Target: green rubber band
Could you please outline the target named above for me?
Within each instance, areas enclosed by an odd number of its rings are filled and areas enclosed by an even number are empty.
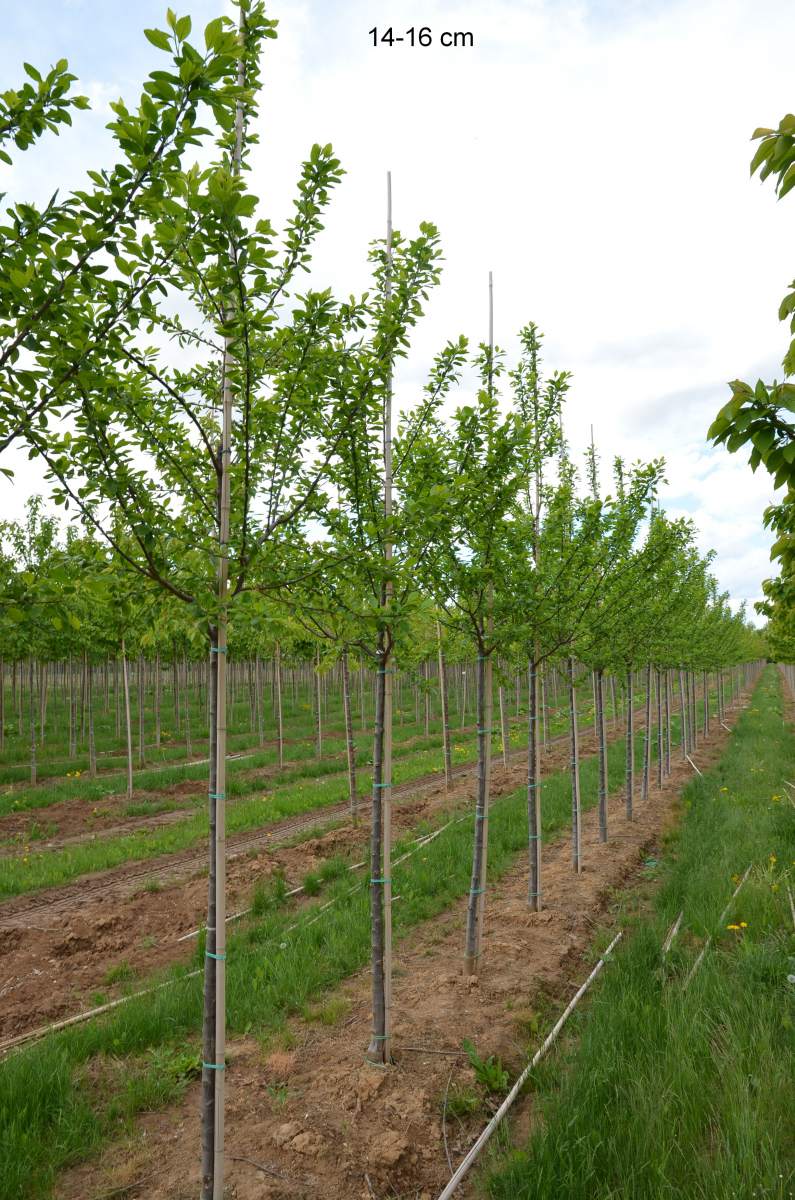
[[[209,798],[216,799],[226,799],[226,793],[208,793]]]
[[[387,782],[373,783],[373,788],[387,788],[392,786],[392,781]]]
[[[542,837],[541,836],[540,834],[528,834],[528,839],[531,840],[538,840]]]
[[[224,647],[211,647],[210,650],[211,653],[226,653],[228,648]]]
[[[470,889],[470,895],[475,895],[484,894],[486,889],[482,888],[477,889]]]
[[[220,961],[226,961],[226,953],[222,953],[220,954],[208,951],[205,951],[205,956],[212,959]]]
[[[371,878],[370,881],[371,884],[384,884],[392,882],[391,878]]]
[[[390,1035],[383,1035],[371,1034],[372,1040],[388,1040]]]
[[[225,1071],[225,1064],[221,1064],[202,1062],[202,1066],[204,1069],[217,1070]]]

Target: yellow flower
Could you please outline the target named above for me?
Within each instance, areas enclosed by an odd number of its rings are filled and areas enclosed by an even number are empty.
[[[776,855],[771,853],[769,857],[769,862],[774,865],[777,861]]]
[[[744,929],[748,927],[747,922],[741,920],[740,924],[740,928]]]
[[[728,792],[728,787],[724,786],[720,788],[720,790],[723,794],[724,793]]]
[[[727,925],[727,930],[739,931],[740,927],[739,925],[735,924],[731,924]]]

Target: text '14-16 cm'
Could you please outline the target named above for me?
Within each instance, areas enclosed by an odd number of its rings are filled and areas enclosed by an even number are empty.
[[[419,28],[411,27],[407,29],[400,35],[394,33],[392,27],[387,28],[379,33],[378,27],[374,27],[368,31],[374,46],[382,44],[391,46],[404,43],[410,46],[417,46],[428,47],[434,43],[434,35],[430,27],[425,26]],[[438,42],[445,47],[474,47],[474,34],[470,32],[447,30],[438,35]]]

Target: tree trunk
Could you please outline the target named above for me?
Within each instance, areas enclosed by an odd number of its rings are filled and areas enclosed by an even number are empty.
[[[128,663],[126,653],[125,640],[123,637],[121,643],[125,717],[127,762],[127,798],[132,800],[133,792],[132,742],[132,740]]]
[[[137,689],[138,697],[138,760],[141,767],[145,766],[145,730],[144,726],[145,710],[145,666],[143,654],[139,653],[137,676],[138,685]]]
[[[275,712],[278,754],[278,763],[280,770],[284,765],[284,745],[282,699],[282,677],[280,643],[275,642],[274,665]]]
[[[682,755],[683,760],[687,758],[688,750],[688,716],[685,689],[684,676],[684,672],[680,669],[678,673],[679,680],[681,729],[680,740]]]
[[[186,755],[189,760],[192,756],[193,751],[192,742],[192,734],[190,700],[189,677],[189,667],[187,656],[183,654],[183,664],[184,682],[185,686],[183,711],[184,715],[184,726],[186,746]]]
[[[349,794],[351,817],[354,825],[358,825],[358,805],[355,750],[351,709],[349,668],[347,647],[343,647],[341,658],[342,686],[348,774]]]
[[[88,736],[89,766],[90,777],[95,779],[97,772],[93,704],[93,678],[92,669],[86,653],[84,660],[87,678]]]
[[[663,781],[663,731],[662,708],[662,672],[658,667],[655,672],[656,688],[657,728],[656,732],[657,738],[657,785],[658,789],[662,789]]]
[[[645,725],[643,766],[641,798],[644,802],[648,799],[649,789],[651,757],[651,740],[652,732],[651,728],[652,700],[651,692],[652,688],[651,664],[646,667],[645,694]]]
[[[599,837],[601,842],[606,842],[608,838],[607,797],[608,787],[604,704],[603,669],[599,668],[595,673],[595,690],[596,704],[595,708],[596,732],[598,747],[598,797]]]
[[[482,647],[477,666],[477,701],[478,773],[472,872],[467,912],[466,945],[464,972],[469,977],[478,975],[482,943],[487,865],[488,817],[493,701],[492,668],[491,656],[482,655]]]
[[[218,675],[217,632],[212,628],[210,638],[208,705],[209,742],[209,791],[208,800],[209,834],[208,850],[209,860],[206,936],[203,988],[202,1058],[204,1064],[202,1072],[201,1117],[201,1167],[203,1200],[212,1196],[214,1169],[215,1087],[216,1039],[216,953],[216,926],[217,860],[216,845],[217,825],[217,751]],[[174,675],[175,689],[177,684],[176,669]]]
[[[258,739],[260,748],[264,747],[265,743],[264,714],[264,691],[262,677],[262,663],[258,652],[255,659],[255,685],[256,703],[258,727]]]
[[[627,711],[626,716],[626,816],[628,821],[633,820],[634,780],[634,707],[633,684],[633,673],[631,669],[626,672]]]
[[[501,685],[498,690],[500,721],[501,728],[502,754],[503,765],[506,769],[508,765],[509,737],[509,728],[504,689]]]
[[[572,812],[572,862],[574,870],[578,875],[582,871],[581,856],[581,809],[579,767],[579,745],[573,659],[569,656],[567,663],[570,727]]]
[[[314,693],[315,707],[316,729],[316,752],[318,760],[322,760],[322,722],[321,699],[321,685],[319,667],[319,652],[316,656],[314,672]]]
[[[440,624],[437,621],[437,640],[438,646],[439,680],[442,721],[443,752],[446,787],[449,789],[452,783],[452,757],[449,716],[446,665],[444,656]]]
[[[32,654],[29,658],[29,740],[30,748],[30,785],[36,785],[37,779],[36,736],[35,682],[34,660]]]
[[[76,756],[77,748],[76,744],[77,740],[76,729],[76,692],[74,674],[74,662],[71,654],[69,657],[69,756],[71,760]]]
[[[154,701],[155,743],[156,748],[159,750],[161,745],[161,668],[159,651],[157,651],[155,657]]]
[[[670,776],[671,772],[671,749],[672,745],[671,728],[672,688],[670,672],[667,668],[665,674],[665,719],[666,731],[665,754],[666,758],[665,767],[666,776]]]
[[[542,905],[541,866],[541,784],[540,745],[538,725],[539,694],[537,662],[531,658],[528,668],[528,771],[527,794],[529,869],[528,880],[528,903],[532,911],[540,912]]]

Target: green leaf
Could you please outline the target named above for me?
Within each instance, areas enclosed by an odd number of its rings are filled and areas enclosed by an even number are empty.
[[[171,45],[168,35],[163,31],[155,29],[145,29],[144,33],[148,41],[159,49],[166,51],[170,51]]]
[[[177,19],[175,31],[177,36],[180,41],[185,40],[190,34],[192,27],[191,17],[188,15]]]
[[[224,28],[224,19],[220,17],[209,22],[205,29],[204,33],[205,45],[208,50],[212,50],[218,43],[219,39],[223,36]]]

